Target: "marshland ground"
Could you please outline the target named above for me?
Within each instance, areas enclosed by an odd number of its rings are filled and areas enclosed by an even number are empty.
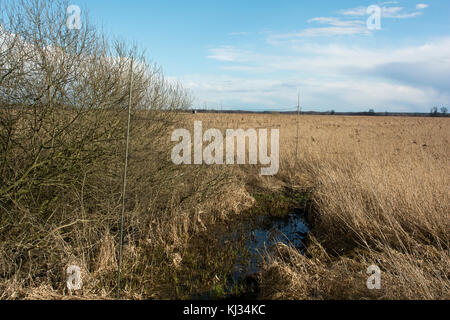
[[[287,212],[300,203],[304,203],[310,231],[303,252],[284,244],[279,244],[264,257],[264,263],[254,277],[258,288],[253,297],[263,299],[448,299],[450,290],[449,272],[449,210],[450,118],[440,118],[307,116],[243,114],[180,114],[174,125],[158,137],[160,149],[144,148],[143,135],[135,133],[130,153],[129,193],[125,221],[125,244],[123,260],[123,299],[181,299],[199,297],[207,291],[212,298],[224,298],[248,289],[229,285],[229,276],[237,259],[243,257],[240,243],[219,244],[220,230],[245,216],[264,211]],[[64,194],[52,191],[57,200],[49,200],[35,211],[20,206],[23,219],[12,228],[3,227],[3,236],[10,232],[15,238],[15,244],[2,238],[2,273],[0,277],[0,298],[22,299],[114,298],[116,287],[118,240],[117,220],[120,212],[121,157],[114,162],[95,164],[100,172],[112,170],[112,175],[104,178],[83,167],[82,183],[64,188]],[[178,127],[193,128],[193,121],[202,121],[204,129],[280,128],[280,172],[274,177],[262,177],[257,166],[175,166],[154,159],[171,157],[170,129]],[[65,266],[77,264],[83,269],[83,290],[70,295],[65,288]],[[382,271],[381,290],[368,290],[366,268],[376,264]],[[24,236],[20,231],[29,229],[27,219],[35,221],[33,235]],[[297,120],[300,124],[299,154],[296,158]],[[143,120],[135,114],[135,124]]]
[[[166,79],[159,66],[146,60],[146,55],[135,46],[107,36],[84,15],[79,30],[67,28],[68,1],[25,0],[21,1],[1,1],[0,62],[2,73],[0,84],[0,299],[115,299],[118,291],[119,260],[121,264],[120,299],[177,299],[238,297],[261,299],[449,299],[449,210],[450,118],[307,116],[248,114],[188,114],[193,99],[180,84]],[[202,121],[204,129],[280,129],[280,169],[277,175],[262,177],[258,166],[239,166],[175,165],[171,160],[172,132],[180,128],[193,129],[194,121]],[[275,243],[262,253],[257,271],[242,279],[233,277],[236,266],[247,266],[250,258],[246,230],[262,214],[274,220],[293,213],[302,212],[310,230],[300,249],[285,243]],[[66,269],[70,266],[80,267],[82,282],[81,290],[68,293]],[[381,269],[381,286],[379,290],[369,290],[366,284],[368,267],[374,265]],[[129,144],[126,189],[124,193],[125,151],[128,139]],[[297,140],[297,123],[301,126]]]
[[[371,298],[402,299],[421,299],[448,298],[449,286],[449,192],[449,119],[369,117],[300,116],[299,155],[296,159],[297,116],[280,115],[197,115],[204,123],[204,127],[256,128],[267,127],[280,129],[280,172],[276,177],[262,178],[249,168],[240,168],[247,190],[257,186],[269,193],[276,193],[286,187],[310,193],[309,223],[312,230],[305,254],[300,254],[296,249],[281,245],[276,254],[269,258],[260,277],[261,297],[285,299],[361,299]],[[366,271],[369,265],[378,265],[382,271],[382,289],[373,291],[366,288]]]

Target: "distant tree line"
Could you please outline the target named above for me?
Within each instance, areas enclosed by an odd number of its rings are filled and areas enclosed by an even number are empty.
[[[447,108],[441,107],[439,112],[439,108],[432,108],[431,113],[409,112],[377,112],[373,109],[363,112],[337,112],[334,110],[330,110],[322,112],[316,111],[301,111],[301,115],[320,115],[355,116],[391,116],[426,117],[449,117]],[[213,110],[198,109],[190,111],[193,113],[217,113],[240,114],[275,114],[296,115],[298,111],[287,111],[287,112],[272,110],[274,111],[259,111],[237,110]]]
[[[433,116],[439,116],[439,111],[438,107],[433,107],[432,109],[431,107],[430,115]],[[441,107],[440,110],[441,115],[442,115],[446,116],[448,113],[448,109],[445,107]]]

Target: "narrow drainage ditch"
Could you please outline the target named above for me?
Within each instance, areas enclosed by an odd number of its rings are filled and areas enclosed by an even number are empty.
[[[309,231],[307,223],[307,213],[309,209],[309,197],[307,193],[287,189],[281,194],[253,194],[257,202],[255,207],[231,221],[225,222],[218,225],[215,230],[203,233],[191,241],[188,253],[183,259],[183,263],[177,276],[176,298],[185,298],[197,300],[226,299],[243,299],[247,300],[258,299],[259,292],[258,285],[258,279],[265,257],[270,256],[275,244],[280,242],[295,247],[302,252],[304,245],[304,241]]]

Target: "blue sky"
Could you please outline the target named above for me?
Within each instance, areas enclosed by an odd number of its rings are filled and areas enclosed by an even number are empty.
[[[145,48],[149,59],[161,65],[167,76],[182,83],[195,97],[194,106],[213,108],[260,110],[290,110],[295,108],[299,89],[301,93],[303,109],[310,110],[362,111],[372,108],[378,111],[417,111],[428,112],[432,106],[450,106],[450,2],[446,0],[388,1],[382,2],[345,0],[341,1],[325,0],[308,1],[294,0],[229,0],[225,1],[185,0],[152,1],[134,0],[73,0],[70,2],[88,10],[92,21],[102,26],[107,33],[135,41]],[[367,9],[371,4],[381,7],[381,30],[368,30],[366,23],[368,18]]]

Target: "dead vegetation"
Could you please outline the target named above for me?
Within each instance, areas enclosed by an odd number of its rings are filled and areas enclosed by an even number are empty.
[[[281,170],[275,181],[271,178],[249,178],[249,183],[263,185],[268,188],[281,182],[290,186],[306,188],[310,191],[314,209],[309,216],[312,229],[310,245],[305,256],[292,248],[280,246],[277,256],[272,257],[261,276],[262,298],[279,299],[448,299],[450,286],[449,277],[449,174],[449,119],[411,118],[391,118],[302,116],[299,160],[295,155],[296,131],[296,120],[295,116],[229,115],[223,123],[211,115],[205,115],[203,121],[212,125],[232,126],[236,123],[244,128],[281,127]],[[371,291],[366,288],[367,268],[371,265],[378,265],[382,271],[382,289]]]
[[[65,13],[68,3],[59,1],[26,0],[2,2],[1,54],[0,121],[0,299],[50,299],[67,297],[64,272],[68,265],[75,264],[82,269],[84,287],[77,297],[113,298],[117,287],[117,261],[127,115],[130,87],[131,61],[135,61],[133,72],[132,120],[128,183],[128,195],[126,200],[125,241],[123,267],[123,298],[163,297],[155,287],[158,279],[169,273],[180,258],[185,244],[192,233],[233,211],[227,199],[242,199],[237,191],[241,185],[228,169],[199,167],[189,170],[173,165],[170,159],[170,131],[182,120],[178,114],[190,106],[190,96],[180,85],[166,80],[158,67],[145,61],[144,54],[124,43],[107,39],[84,18],[81,30],[67,30]],[[221,206],[212,201],[218,193],[222,195]],[[234,210],[239,211],[246,201],[240,201]]]
[[[260,275],[261,298],[276,299],[449,299],[449,277],[449,119],[301,116],[300,157],[295,159],[297,117],[280,115],[179,115],[191,102],[181,86],[166,81],[158,68],[147,62],[138,50],[123,43],[108,40],[84,19],[81,31],[74,32],[65,28],[65,3],[57,1],[25,0],[2,2],[2,17],[5,24],[0,30],[0,173],[0,299],[106,299],[115,297],[122,179],[131,57],[135,59],[133,106],[123,269],[123,297],[131,299],[169,298],[179,285],[177,271],[189,255],[190,239],[199,232],[214,232],[214,225],[244,211],[255,204],[247,189],[271,192],[287,187],[310,192],[313,208],[309,215],[312,231],[305,256],[293,248],[279,245]],[[174,166],[170,160],[170,133],[174,127],[190,128],[194,119],[203,121],[204,128],[280,128],[280,172],[275,178],[261,177],[256,167]],[[83,269],[83,290],[72,298],[66,291],[64,270],[71,263]],[[367,267],[374,264],[382,269],[382,290],[371,291],[366,288]]]

